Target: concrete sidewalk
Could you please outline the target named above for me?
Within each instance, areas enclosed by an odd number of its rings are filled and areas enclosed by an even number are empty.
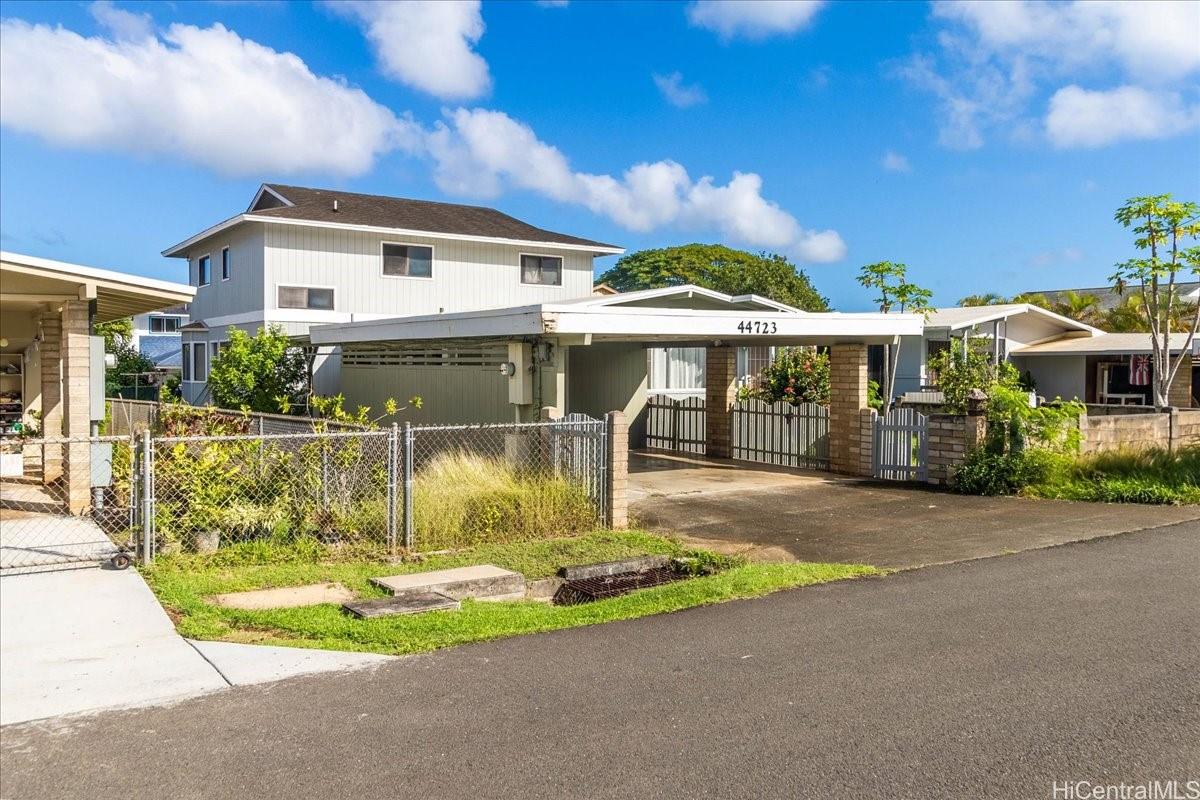
[[[166,613],[137,572],[88,568],[0,577],[0,725],[102,709],[155,705],[240,685],[267,682],[308,673],[373,666],[394,659],[384,656],[210,642],[190,642],[178,635]]]

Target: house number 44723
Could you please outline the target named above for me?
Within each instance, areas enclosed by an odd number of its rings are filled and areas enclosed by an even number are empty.
[[[765,321],[757,320],[751,321],[747,320],[739,323],[737,327],[738,332],[744,334],[773,334],[777,332],[777,323],[773,321]]]

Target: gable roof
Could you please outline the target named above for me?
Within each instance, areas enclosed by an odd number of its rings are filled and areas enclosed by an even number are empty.
[[[801,314],[809,313],[783,303],[753,294],[746,294],[735,296],[692,284],[682,285],[598,295],[598,294],[553,302],[555,306],[574,306],[594,308],[606,307],[681,308],[685,307],[698,310],[761,311]]]
[[[1120,305],[1129,298],[1139,295],[1140,285],[1131,285],[1126,287],[1124,293],[1118,293],[1110,286],[1103,287],[1033,291],[1025,293],[1029,295],[1039,295],[1045,298],[1048,302],[1053,303],[1064,301],[1069,293],[1074,293],[1083,296],[1089,295],[1097,297],[1098,303],[1098,308],[1102,310],[1109,310]],[[1200,282],[1194,281],[1177,281],[1176,286],[1179,296],[1190,302],[1194,302],[1200,299]]]
[[[936,309],[926,317],[926,327],[959,330],[1024,314],[1031,314],[1054,322],[1068,330],[1086,332],[1093,336],[1103,333],[1099,329],[1034,305],[1026,303],[979,306],[953,307]]]
[[[289,224],[303,224],[401,234],[432,236],[436,238],[461,238],[519,244],[563,247],[568,249],[592,251],[596,255],[624,253],[624,249],[617,246],[536,227],[492,208],[277,184],[262,184],[245,212],[208,229],[164,251],[165,256],[183,255],[182,250],[201,239],[242,222],[275,222]]]

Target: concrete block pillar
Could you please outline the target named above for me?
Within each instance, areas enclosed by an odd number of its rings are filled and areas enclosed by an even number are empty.
[[[851,475],[870,475],[872,437],[867,426],[863,426],[864,410],[868,410],[867,399],[868,370],[866,344],[834,344],[831,349],[830,451],[831,471]]]
[[[62,425],[64,437],[85,439],[90,433],[90,314],[88,300],[73,300],[64,302],[61,314],[62,322],[61,366],[63,390],[62,407]],[[72,514],[83,514],[91,505],[90,497],[91,489],[90,446],[86,440],[66,445],[64,449],[64,498]]]
[[[62,381],[61,362],[62,318],[60,312],[56,310],[42,315],[40,320],[41,340],[39,344],[39,352],[41,379],[41,430],[44,438],[60,438],[63,434]],[[62,476],[62,449],[60,445],[45,445],[43,449],[43,482],[48,484],[57,480]]]
[[[1182,354],[1181,363],[1168,393],[1168,404],[1175,408],[1192,408],[1192,362],[1190,354]]]
[[[611,411],[606,415],[607,427],[607,448],[605,513],[606,523],[613,529],[624,529],[628,527],[628,448],[629,428],[627,416],[622,411]]]
[[[731,452],[732,411],[736,398],[736,349],[728,346],[706,347],[705,378],[705,434],[706,456],[714,458],[730,458]]]

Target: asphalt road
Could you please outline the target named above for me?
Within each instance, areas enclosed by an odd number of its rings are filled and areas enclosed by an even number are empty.
[[[1053,781],[1086,780],[1103,784],[1200,777],[1200,523],[1186,524],[1077,544],[806,589],[647,619],[471,646],[394,663],[375,672],[302,678],[266,687],[239,688],[167,708],[104,714],[87,720],[3,729],[0,795],[6,798],[182,798],[727,797],[1052,797]]]

